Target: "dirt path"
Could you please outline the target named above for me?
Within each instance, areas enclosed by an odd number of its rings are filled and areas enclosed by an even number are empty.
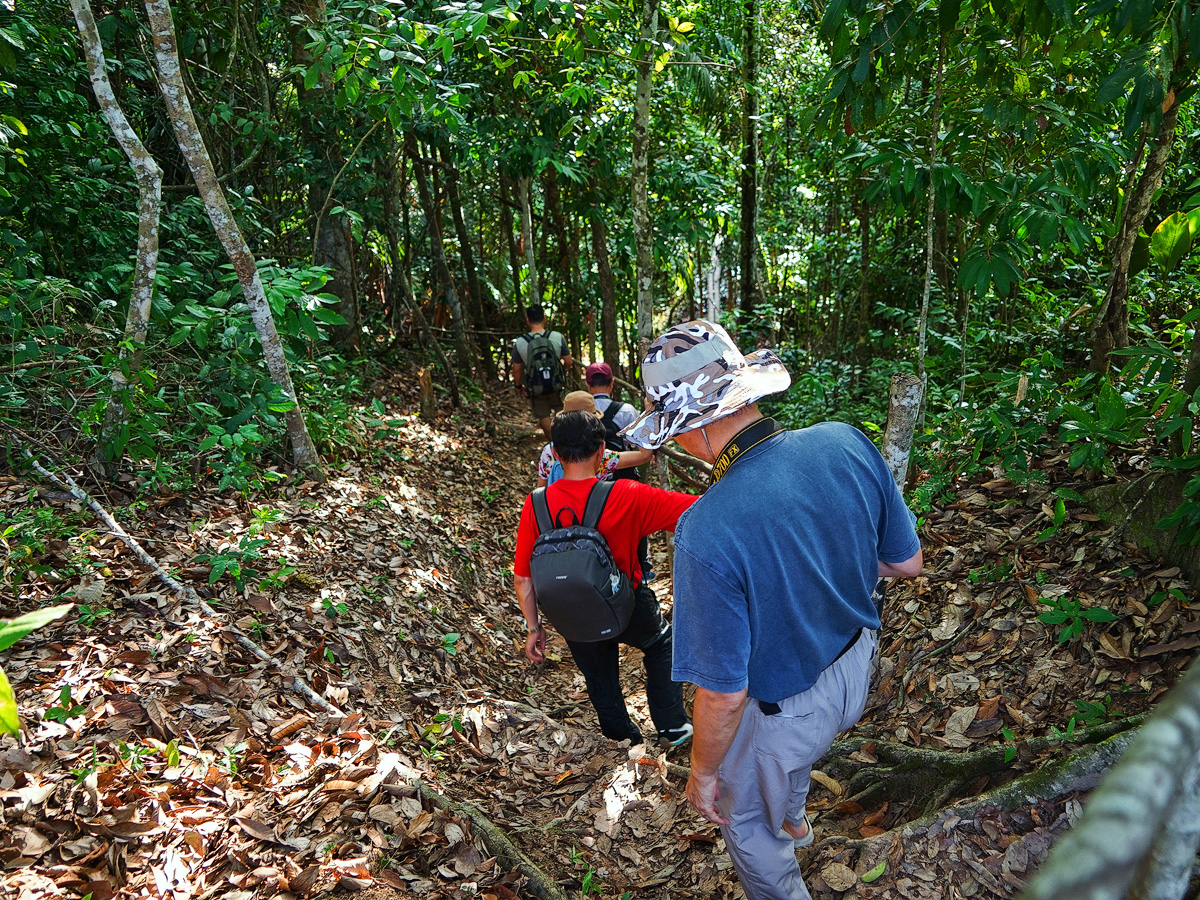
[[[218,613],[205,615],[176,599],[86,513],[20,475],[0,481],[0,515],[18,524],[6,565],[5,606],[22,612],[64,598],[79,603],[73,617],[8,650],[2,663],[17,692],[26,733],[0,742],[0,885],[13,897],[165,895],[178,898],[313,893],[340,884],[389,896],[530,896],[525,875],[496,861],[468,815],[441,810],[428,791],[478,810],[566,892],[647,898],[737,897],[740,891],[717,831],[690,813],[674,763],[687,764],[686,749],[636,752],[601,737],[565,644],[552,639],[556,658],[535,669],[523,655],[524,632],[510,584],[513,534],[542,440],[512,393],[489,396],[426,425],[411,380],[399,376],[373,389],[386,414],[366,413],[356,451],[332,462],[333,478],[237,498],[204,489],[159,494],[117,510],[123,524],[165,564],[209,596]],[[870,774],[884,742],[950,752],[1011,745],[1017,772],[1039,764],[1024,740],[1145,709],[1169,686],[1200,643],[1200,627],[1178,573],[1157,566],[1118,542],[1071,495],[1070,473],[1050,459],[1039,482],[1016,485],[995,472],[949,485],[922,510],[927,571],[896,589],[883,633],[881,678],[851,753],[830,763],[812,787],[819,845],[804,859],[814,896],[942,897],[945,884],[967,885],[962,896],[1005,897],[1014,892],[1079,806],[1071,797],[1022,810],[945,818],[916,834],[895,831],[937,803],[981,791],[1014,774],[1012,769],[905,798],[856,795],[848,765]],[[648,728],[639,653],[627,651],[622,671],[633,714]],[[1096,607],[1112,612],[1111,622],[1084,621],[1074,637],[1039,613]],[[297,674],[346,714],[332,717],[309,707],[288,688]],[[859,879],[880,863],[862,841],[892,835],[886,873],[868,885]],[[655,546],[659,596],[669,610],[669,558],[662,538]],[[265,665],[236,646],[230,625],[252,636],[276,661]]]

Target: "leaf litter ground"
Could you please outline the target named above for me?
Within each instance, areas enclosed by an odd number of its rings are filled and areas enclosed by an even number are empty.
[[[325,485],[304,483],[244,499],[200,491],[121,506],[118,518],[163,565],[207,593],[215,618],[180,602],[77,504],[19,475],[0,478],[4,519],[47,508],[58,522],[85,519],[6,562],[5,614],[75,599],[79,619],[51,626],[10,649],[2,663],[20,699],[24,735],[0,740],[0,883],[6,896],[302,897],[337,890],[392,897],[529,897],[537,885],[489,840],[466,803],[502,833],[568,896],[741,897],[718,830],[691,813],[684,796],[686,748],[626,747],[599,736],[579,674],[557,637],[543,667],[529,666],[511,588],[512,535],[542,441],[517,403],[497,399],[427,425],[415,415],[419,400],[406,380],[376,388],[391,417]],[[1041,460],[1045,481],[1017,485],[998,472],[953,484],[924,517],[925,574],[893,586],[881,642],[880,670],[864,721],[815,775],[809,805],[820,840],[801,857],[814,897],[1005,897],[1015,894],[1087,798],[1072,794],[1011,811],[985,806],[963,816],[937,808],[988,789],[1069,750],[1090,724],[1143,712],[1170,686],[1200,645],[1200,625],[1178,571],[1147,560],[1076,501],[1055,509],[1055,489],[1073,484],[1062,455]],[[1013,764],[969,780],[948,781],[922,797],[863,789],[891,745],[952,753],[1004,746]],[[648,729],[639,653],[629,650],[621,665],[632,708]],[[287,687],[300,675],[345,715],[315,711]],[[670,607],[669,549],[662,535],[654,541],[660,599]],[[230,622],[254,638],[277,662],[264,665],[230,638]],[[1040,613],[1075,610],[1058,624],[1038,620]],[[1092,621],[1079,610],[1108,609],[1111,621]],[[235,585],[236,565],[257,571]],[[227,575],[206,586],[222,558]],[[29,574],[14,587],[18,562]]]

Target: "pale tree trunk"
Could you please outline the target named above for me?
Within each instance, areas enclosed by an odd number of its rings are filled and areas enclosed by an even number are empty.
[[[453,282],[446,258],[438,209],[431,192],[425,170],[425,164],[419,154],[419,147],[410,133],[406,138],[406,149],[412,162],[414,179],[427,224],[435,266],[452,316],[452,328],[455,341],[456,363],[461,371],[468,375],[473,369],[472,362],[473,356],[467,331],[467,322]]]
[[[1127,897],[1143,900],[1174,900],[1185,895],[1200,838],[1197,796],[1197,774],[1200,763],[1200,664],[1194,663],[1156,707],[1116,764],[1092,794],[1079,821],[1057,840],[1049,858],[1042,864],[1021,897],[1026,900],[1117,900]]]
[[[925,365],[928,326],[934,268],[935,201],[936,195],[934,175],[938,146],[938,135],[940,127],[940,106],[942,98],[945,54],[947,46],[947,35],[942,33],[939,45],[935,92],[932,113],[932,123],[929,148],[929,180],[927,204],[926,243],[926,268],[919,327],[918,348],[918,373],[922,386],[922,402],[927,388],[927,373]],[[917,422],[919,428],[923,411]]]
[[[740,268],[741,295],[740,300],[742,329],[750,328],[755,316],[759,293],[756,271],[756,243],[758,204],[757,191],[757,118],[758,114],[757,47],[758,0],[745,0],[743,30],[743,99],[741,167],[740,177],[741,203]]]
[[[895,373],[891,380],[888,415],[882,443],[881,452],[897,486],[903,491],[908,471],[914,435],[923,401],[923,387],[920,377],[911,374]]]
[[[1112,266],[1105,296],[1093,319],[1090,329],[1092,352],[1090,368],[1095,371],[1107,371],[1109,364],[1109,355],[1114,350],[1124,349],[1128,344],[1129,315],[1128,304],[1130,260],[1137,237],[1153,204],[1155,195],[1161,185],[1174,140],[1180,107],[1179,95],[1190,86],[1196,72],[1184,70],[1187,50],[1180,49],[1167,90],[1164,110],[1158,134],[1151,143],[1148,157],[1134,188],[1127,193],[1118,232],[1113,241],[1111,254]]]
[[[142,143],[121,109],[107,75],[103,47],[88,0],[72,0],[71,4],[82,42],[92,85],[99,105],[116,139],[134,171],[139,193],[137,249],[133,282],[122,343],[119,352],[119,363],[110,374],[112,389],[95,452],[89,462],[109,478],[115,474],[121,453],[116,446],[122,427],[127,423],[129,380],[137,377],[147,334],[157,267],[162,175],[161,169]]]
[[[310,479],[324,480],[321,459],[308,432],[292,381],[282,346],[253,256],[229,207],[197,125],[184,86],[171,8],[168,0],[144,0],[153,39],[158,79],[181,152],[188,165],[216,233],[237,275],[263,350],[264,359],[269,375],[293,405],[285,414],[286,427],[292,448],[294,465]]]
[[[541,304],[542,299],[536,266],[532,222],[531,195],[531,185],[532,179],[528,177],[518,177],[517,182],[518,199],[521,217],[522,240],[525,252],[528,271],[528,281],[530,300],[530,304]]]
[[[658,30],[659,0],[644,0],[640,27],[632,144],[632,215],[636,249],[636,281],[638,344],[638,358],[643,358],[653,339],[653,230],[648,201],[648,188],[650,105],[655,56],[655,52],[652,42]]]

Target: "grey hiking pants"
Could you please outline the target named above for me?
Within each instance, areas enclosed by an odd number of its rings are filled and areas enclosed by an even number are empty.
[[[741,883],[749,900],[808,900],[810,896],[799,870],[792,838],[781,832],[784,820],[798,826],[803,820],[812,767],[827,750],[838,733],[856,724],[865,707],[876,644],[876,634],[864,628],[858,642],[822,672],[814,687],[779,702],[780,713],[767,716],[754,698],[747,701],[737,735],[719,770],[721,810],[731,823],[721,829]]]

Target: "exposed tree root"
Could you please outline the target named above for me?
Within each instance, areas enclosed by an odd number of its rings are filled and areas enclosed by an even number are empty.
[[[1135,729],[1127,729],[1096,743],[1085,746],[1063,759],[1051,762],[996,789],[934,811],[919,819],[908,822],[878,836],[859,840],[836,836],[815,843],[808,853],[830,846],[846,846],[859,850],[858,870],[867,871],[886,855],[894,841],[907,839],[918,829],[932,825],[940,816],[950,813],[962,819],[972,818],[982,807],[989,806],[1009,811],[1045,800],[1055,800],[1075,791],[1091,790],[1097,785],[1133,740]]]
[[[970,782],[983,776],[993,774],[1027,761],[1060,745],[1062,740],[1054,735],[1047,735],[1012,744],[996,744],[975,751],[963,752],[921,749],[895,743],[856,738],[835,743],[817,766],[824,772],[847,783],[846,796],[860,803],[891,801],[924,801],[924,813],[940,807],[950,798],[966,790]],[[1137,716],[1103,724],[1075,735],[1073,740],[1081,744],[1095,744],[1140,725],[1144,717]],[[867,747],[877,762],[869,762],[862,754]],[[1011,759],[1006,759],[1015,748],[1017,754]]]
[[[489,852],[504,866],[518,871],[527,879],[526,886],[527,891],[541,900],[567,900],[567,896],[554,880],[535,864],[496,826],[477,808],[468,803],[452,801],[440,794],[425,782],[417,781],[416,786],[422,798],[442,809],[450,811],[469,820],[482,839]]]

